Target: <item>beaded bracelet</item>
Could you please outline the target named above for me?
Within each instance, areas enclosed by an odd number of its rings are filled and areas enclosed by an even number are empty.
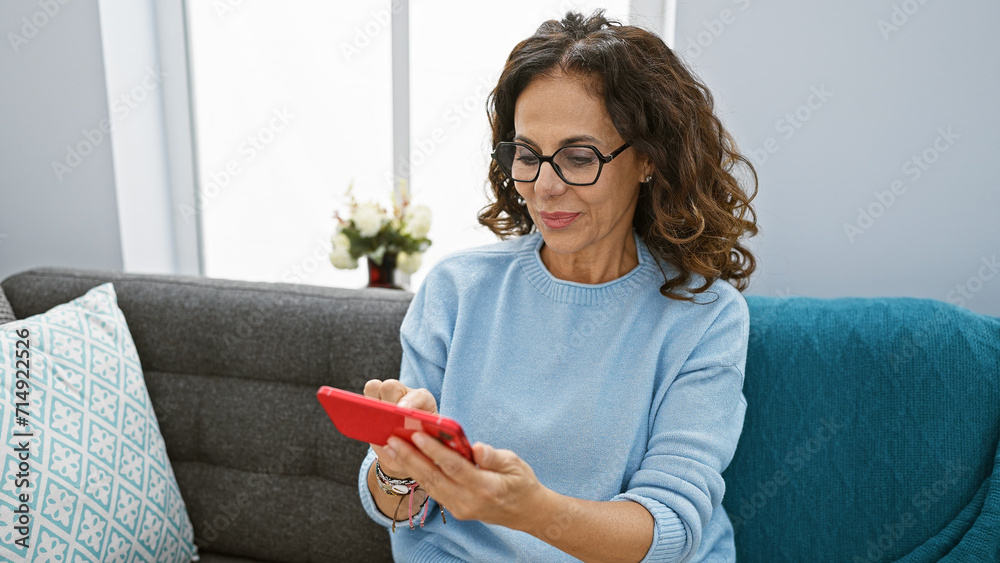
[[[392,532],[395,533],[395,527],[398,511],[403,501],[404,496],[409,497],[408,506],[408,522],[411,530],[415,528],[412,520],[414,512],[412,507],[413,501],[413,493],[419,488],[419,484],[415,481],[411,479],[394,479],[387,476],[383,473],[377,459],[376,462],[376,473],[377,479],[382,490],[388,494],[401,497],[392,517]],[[424,526],[428,508],[429,494],[417,509],[417,513],[423,508],[423,513],[419,521],[420,528]],[[446,524],[446,520],[443,507],[439,505],[441,509],[442,522]]]
[[[384,474],[380,466],[379,460],[376,459],[376,477],[381,489],[387,494],[392,495],[405,495],[410,494],[410,486],[417,482],[412,479],[401,479],[391,478]]]

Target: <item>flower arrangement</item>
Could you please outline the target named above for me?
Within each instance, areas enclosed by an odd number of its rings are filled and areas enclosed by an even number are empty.
[[[338,269],[357,269],[359,257],[365,256],[380,267],[387,256],[394,256],[396,267],[401,271],[412,275],[421,265],[422,254],[432,243],[426,236],[431,226],[431,211],[426,205],[411,205],[405,182],[401,182],[399,194],[393,193],[391,213],[376,202],[359,203],[353,195],[353,184],[349,185],[347,192],[349,213],[345,219],[338,211],[333,215],[339,223],[331,239],[333,246],[330,256],[331,263]]]

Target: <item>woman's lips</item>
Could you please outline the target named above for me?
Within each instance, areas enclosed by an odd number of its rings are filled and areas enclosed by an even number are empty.
[[[551,229],[561,229],[573,223],[580,213],[570,213],[560,212],[552,213],[540,212],[540,217],[546,226]]]

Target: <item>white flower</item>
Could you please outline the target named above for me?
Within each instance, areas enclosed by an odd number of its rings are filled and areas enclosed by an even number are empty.
[[[352,217],[352,221],[362,237],[372,237],[376,235],[381,228],[383,222],[386,218],[384,214],[376,204],[360,204],[354,212]]]
[[[338,230],[331,239],[334,251],[337,251],[338,249],[345,250],[349,250],[350,246],[350,240],[348,236],[341,231]]]
[[[352,269],[357,268],[358,264],[357,260],[352,257],[346,250],[336,249],[330,253],[330,261],[333,266],[339,269]]]
[[[422,259],[422,255],[420,252],[409,254],[405,252],[401,252],[397,255],[396,264],[397,269],[407,274],[413,274],[419,269]]]
[[[407,209],[403,219],[406,227],[405,231],[416,238],[424,238],[429,231],[431,224],[431,210],[425,205],[418,205]]]
[[[333,266],[339,269],[352,269],[357,268],[358,264],[357,260],[350,255],[350,240],[344,233],[338,232],[333,236],[331,240],[333,248],[330,254],[330,260]]]

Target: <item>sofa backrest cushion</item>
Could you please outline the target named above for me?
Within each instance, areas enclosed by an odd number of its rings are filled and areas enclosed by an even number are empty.
[[[0,287],[0,325],[10,322],[16,319],[14,314],[3,290]]]
[[[934,561],[953,549],[971,531],[987,529],[1000,504],[1000,482],[994,474],[1000,433],[1000,319],[976,314],[941,301],[909,298],[853,298],[827,299],[748,296],[751,328],[744,387],[748,405],[744,430],[733,461],[724,474],[728,486],[723,502],[732,520],[741,561],[871,561],[894,560],[914,552],[914,560]],[[995,530],[990,548],[998,550]]]

